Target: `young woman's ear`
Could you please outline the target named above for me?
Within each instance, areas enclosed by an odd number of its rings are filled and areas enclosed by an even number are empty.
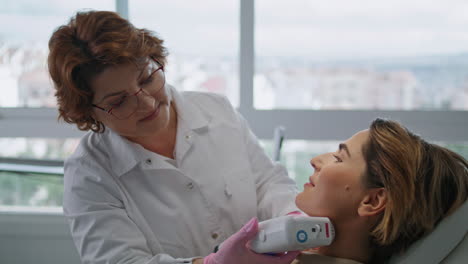
[[[361,216],[374,216],[379,214],[385,209],[387,202],[387,193],[385,188],[374,188],[369,190],[367,194],[365,195],[360,204],[358,210],[358,214]]]

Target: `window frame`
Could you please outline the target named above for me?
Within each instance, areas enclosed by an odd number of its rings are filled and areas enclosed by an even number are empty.
[[[272,139],[274,127],[281,125],[286,128],[286,139],[317,140],[342,140],[347,138],[357,131],[367,128],[371,121],[377,117],[384,117],[400,121],[412,130],[430,140],[450,142],[468,142],[468,111],[454,111],[438,110],[424,111],[420,110],[412,111],[341,110],[258,110],[254,108],[253,99],[253,82],[255,71],[255,52],[254,48],[255,32],[255,0],[240,0],[240,7],[239,28],[240,32],[239,53],[239,81],[240,103],[238,109],[248,121],[254,133],[261,139]],[[57,122],[57,110],[53,108],[0,108],[0,137],[55,138],[80,137],[85,133],[77,129],[75,125],[71,125],[64,122]],[[116,0],[116,9],[123,17],[128,18],[128,0]]]

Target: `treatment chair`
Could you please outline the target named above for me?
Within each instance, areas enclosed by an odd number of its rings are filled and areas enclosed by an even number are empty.
[[[466,201],[458,210],[441,221],[434,231],[416,242],[402,255],[393,256],[389,264],[417,264],[421,263],[428,264],[436,263],[447,264],[457,264],[468,263],[468,240],[467,236],[468,224],[468,201]]]

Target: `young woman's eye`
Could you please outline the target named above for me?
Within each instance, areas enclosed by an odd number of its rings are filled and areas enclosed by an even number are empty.
[[[334,162],[342,162],[342,160],[339,156],[335,155],[332,156],[334,157],[336,161]]]

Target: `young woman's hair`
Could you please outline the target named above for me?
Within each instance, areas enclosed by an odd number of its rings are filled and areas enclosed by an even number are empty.
[[[164,66],[166,61],[167,53],[162,40],[156,37],[154,33],[145,29],[138,29],[114,12],[100,11],[78,12],[68,23],[60,27],[54,32],[49,41],[48,69],[56,90],[55,95],[58,103],[59,117],[69,123],[75,123],[80,130],[92,130],[100,133],[104,128],[103,124],[91,117],[93,95],[94,94],[90,86],[90,81],[108,67],[126,63],[136,63],[149,57],[155,59]]]
[[[375,248],[374,263],[377,259],[381,261],[387,259],[390,255],[404,251],[410,244],[432,231],[442,219],[453,212],[467,200],[468,184],[468,163],[464,158],[456,153],[445,148],[425,141],[396,122],[377,118],[371,125],[369,131],[369,140],[362,149],[367,166],[365,177],[367,187],[371,188],[382,187],[386,189],[388,200],[386,207],[378,222],[371,230],[372,243]]]

